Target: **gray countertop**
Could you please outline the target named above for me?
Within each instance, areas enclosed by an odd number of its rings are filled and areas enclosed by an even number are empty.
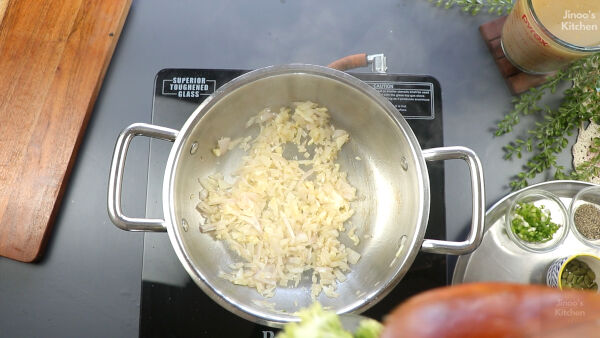
[[[426,0],[330,1],[304,0],[212,1],[184,0],[172,1],[145,0],[134,1],[99,95],[46,252],[38,264],[23,264],[0,257],[0,337],[73,337],[77,336],[128,337],[138,336],[143,234],[120,231],[109,221],[106,209],[108,172],[115,140],[121,129],[134,122],[150,122],[153,79],[158,70],[169,67],[251,69],[269,65],[295,62],[325,64],[342,56],[361,52],[386,54],[388,61],[388,72],[427,74],[435,76],[441,84],[443,95],[445,145],[464,145],[475,150],[483,161],[488,207],[509,192],[508,179],[517,172],[521,163],[502,161],[502,147],[510,138],[493,138],[491,129],[510,107],[510,95],[477,29],[480,24],[495,17],[483,14],[473,17],[454,10],[438,9]],[[460,239],[470,221],[470,192],[467,167],[457,162],[446,162],[446,202],[448,239]],[[128,155],[123,199],[125,212],[134,216],[144,216],[148,140],[136,138]]]

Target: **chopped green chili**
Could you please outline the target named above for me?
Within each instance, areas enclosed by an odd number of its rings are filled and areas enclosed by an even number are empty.
[[[560,227],[561,226],[551,221],[550,211],[543,206],[537,207],[532,203],[520,203],[515,207],[514,216],[511,223],[511,227],[513,231],[518,237],[527,242],[534,243],[540,243],[549,241]]]

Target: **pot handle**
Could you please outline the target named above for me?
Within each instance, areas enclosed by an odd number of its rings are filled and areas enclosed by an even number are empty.
[[[126,157],[131,140],[136,136],[145,136],[174,142],[178,134],[177,130],[145,123],[136,123],[129,126],[123,130],[117,139],[110,169],[108,193],[108,212],[111,220],[118,228],[128,231],[145,231],[162,232],[166,231],[165,221],[161,219],[133,218],[124,215],[121,208],[121,199],[123,175]]]
[[[347,56],[332,62],[327,67],[342,71],[345,71],[357,68],[364,67],[371,65],[373,73],[386,73],[387,69],[386,58],[384,54],[374,54],[368,55],[365,53],[361,53],[359,54],[349,55]]]
[[[425,252],[441,254],[461,255],[470,253],[476,249],[482,242],[485,216],[485,201],[484,182],[482,166],[480,160],[473,150],[465,147],[453,146],[455,147],[448,147],[434,148],[423,150],[423,155],[426,161],[431,161],[457,159],[464,160],[468,164],[471,180],[472,204],[472,222],[469,234],[466,240],[459,242],[439,240],[425,239],[422,244],[421,249]]]

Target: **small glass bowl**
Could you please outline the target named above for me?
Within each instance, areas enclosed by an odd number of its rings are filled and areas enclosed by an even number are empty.
[[[584,236],[578,229],[575,223],[574,217],[577,209],[582,205],[588,203],[594,205],[598,208],[600,208],[600,186],[592,186],[583,189],[578,192],[572,200],[569,210],[570,222],[571,228],[573,232],[579,240],[591,247],[600,248],[600,239],[590,239]]]
[[[510,206],[505,217],[506,232],[513,242],[523,249],[531,252],[538,253],[548,252],[552,250],[564,241],[568,232],[568,221],[569,219],[567,210],[565,206],[557,196],[544,190],[536,189],[524,191],[516,196]],[[552,238],[545,242],[528,242],[520,238],[513,230],[511,224],[515,214],[514,211],[519,203],[532,203],[538,208],[543,205],[545,209],[550,211],[551,221],[559,225],[559,229],[554,233]]]

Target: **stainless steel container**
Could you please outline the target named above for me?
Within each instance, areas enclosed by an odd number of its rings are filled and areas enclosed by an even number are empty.
[[[258,323],[276,325],[295,320],[296,311],[311,304],[310,280],[303,281],[297,288],[278,288],[274,297],[265,299],[253,289],[236,285],[218,276],[220,270],[226,270],[228,265],[238,260],[225,244],[198,230],[200,216],[190,196],[199,192],[197,179],[217,172],[230,173],[241,164],[241,155],[232,154],[218,159],[210,152],[220,137],[244,137],[251,131],[244,126],[247,120],[265,107],[278,107],[296,101],[312,101],[329,108],[333,125],[349,132],[350,140],[338,155],[338,161],[363,200],[355,202],[352,223],[359,226],[362,237],[357,250],[362,256],[345,281],[338,286],[339,298],[329,298],[322,294],[317,300],[338,313],[361,312],[375,304],[395,287],[408,270],[419,250],[433,253],[458,255],[472,252],[481,242],[484,216],[484,190],[481,164],[475,153],[465,147],[447,147],[422,150],[410,127],[391,103],[368,85],[348,74],[324,67],[309,65],[287,65],[269,67],[244,74],[223,86],[196,109],[179,131],[147,124],[133,124],[122,132],[116,143],[109,180],[108,207],[110,218],[121,229],[132,231],[167,231],[173,247],[181,263],[198,286],[215,301],[235,314]],[[424,239],[429,214],[430,192],[426,161],[460,159],[467,161],[471,176],[472,204],[472,222],[468,238],[461,242]],[[164,219],[144,219],[127,217],[121,211],[121,189],[123,172],[128,146],[133,137],[140,135],[174,141],[166,166],[162,196]]]

